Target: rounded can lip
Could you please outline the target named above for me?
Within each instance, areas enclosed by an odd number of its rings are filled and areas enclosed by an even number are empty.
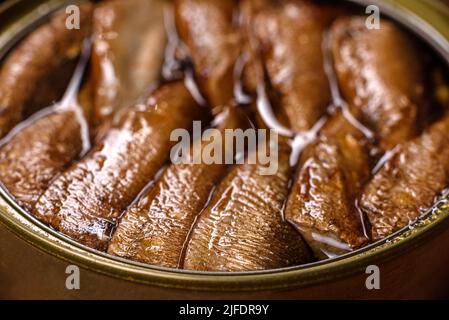
[[[421,244],[429,237],[449,228],[449,200],[445,199],[442,201],[410,227],[401,230],[385,239],[358,250],[330,260],[321,261],[305,265],[274,270],[237,273],[198,272],[186,270],[175,270],[147,265],[116,257],[88,248],[70,239],[46,226],[20,208],[2,188],[0,194],[0,222],[25,241],[49,254],[99,273],[129,281],[163,287],[178,288],[193,290],[236,291],[248,291],[310,286],[345,277],[364,270],[367,265],[383,262],[393,258],[405,250]],[[439,1],[430,2],[423,0],[409,1],[405,0],[348,0],[346,1],[364,5],[372,4],[378,5],[382,12],[409,28],[434,48],[449,65],[449,10]],[[0,25],[0,56],[5,53],[6,49],[31,26],[39,21],[50,12],[68,2],[64,0],[51,0],[49,1],[36,1],[39,5],[33,6],[23,15],[8,26]],[[10,1],[0,6],[0,15],[13,8],[18,1]]]

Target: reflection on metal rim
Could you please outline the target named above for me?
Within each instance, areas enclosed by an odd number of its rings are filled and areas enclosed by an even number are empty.
[[[443,200],[425,216],[417,221],[412,227],[401,230],[381,241],[334,259],[301,266],[267,271],[240,273],[210,273],[168,269],[150,266],[115,257],[87,248],[42,224],[18,206],[7,192],[0,188],[0,222],[25,241],[58,258],[78,264],[90,270],[122,279],[142,283],[171,288],[186,288],[194,290],[234,291],[251,291],[263,289],[273,289],[314,285],[341,278],[364,270],[366,265],[377,263],[396,257],[407,249],[417,245],[449,227],[449,200]],[[377,4],[382,12],[396,20],[417,34],[436,50],[449,63],[449,12],[437,1],[380,0],[375,1],[359,0],[346,0],[358,4]],[[0,15],[13,12],[17,15],[11,22],[1,21],[0,26],[0,59],[29,29],[53,11],[68,2],[63,0],[52,0],[48,1],[26,1],[27,5],[23,8],[25,1],[21,1],[21,9],[16,9],[17,0],[0,6]]]

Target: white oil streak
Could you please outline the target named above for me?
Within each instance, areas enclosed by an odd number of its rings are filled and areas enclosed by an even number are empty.
[[[37,121],[55,113],[69,112],[73,112],[80,126],[80,134],[82,141],[82,149],[80,153],[80,156],[84,155],[91,147],[89,128],[87,121],[84,116],[83,110],[79,104],[77,96],[84,74],[85,70],[90,58],[92,43],[91,39],[87,37],[84,41],[80,57],[74,72],[67,88],[61,100],[58,102],[35,113],[26,120],[21,122],[12,129],[0,142],[0,146],[2,146],[13,139],[21,131]]]
[[[372,171],[372,175],[374,175],[378,173],[390,159],[394,157],[399,151],[399,146],[397,146],[392,149],[385,152],[383,156],[382,156],[374,167]]]
[[[301,154],[305,147],[306,147],[312,142],[316,139],[319,132],[328,120],[327,116],[323,116],[309,131],[295,135],[295,136],[291,142],[291,147],[292,149],[290,157],[290,165],[291,167],[295,166],[298,162]]]
[[[331,93],[332,100],[332,104],[329,108],[333,111],[337,108],[341,109],[343,115],[350,124],[357,129],[370,141],[374,139],[374,133],[360,122],[350,111],[346,101],[342,97],[340,91],[336,74],[334,67],[334,63],[332,55],[332,47],[331,49],[332,38],[330,32],[326,31],[323,37],[322,47],[322,51],[324,56],[324,70],[328,79]]]
[[[257,87],[257,107],[258,111],[266,125],[271,129],[275,130],[279,134],[291,138],[294,136],[294,132],[288,128],[284,126],[279,122],[274,114],[271,104],[267,96],[265,86],[264,84],[259,84]]]
[[[234,66],[234,86],[233,90],[235,99],[238,104],[248,104],[252,102],[251,96],[245,93],[243,89],[243,81],[242,81],[244,69],[246,65],[250,59],[250,55],[246,52],[241,54],[237,60]]]

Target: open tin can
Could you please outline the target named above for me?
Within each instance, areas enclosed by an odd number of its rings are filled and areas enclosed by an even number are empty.
[[[449,199],[443,199],[430,211],[410,227],[402,230],[381,241],[358,250],[332,259],[301,266],[275,270],[243,273],[209,273],[164,269],[117,258],[88,248],[58,233],[41,223],[21,209],[3,190],[0,195],[0,298],[67,298],[192,299],[225,299],[256,298],[264,299],[357,298],[438,298],[449,297]],[[440,54],[444,61],[449,65],[449,9],[439,0],[428,1],[424,0],[350,0],[360,6],[377,5],[383,13],[407,28]],[[0,5],[0,59],[26,33],[55,10],[67,4],[64,0],[43,1],[7,1]],[[81,285],[80,291],[66,289],[67,269],[71,264],[80,267]],[[381,271],[380,290],[370,290],[366,288],[367,266],[376,265]]]

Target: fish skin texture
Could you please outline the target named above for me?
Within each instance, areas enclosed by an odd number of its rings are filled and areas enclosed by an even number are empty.
[[[92,7],[90,4],[83,4],[80,8],[80,29],[69,29],[65,26],[67,15],[65,11],[59,11],[51,17],[50,21],[40,26],[23,40],[6,59],[0,71],[0,138],[5,136],[13,127],[33,112],[50,105],[61,98],[71,77],[75,60],[80,53],[83,41],[90,31]]]
[[[398,144],[411,139],[419,134],[426,122],[429,110],[426,100],[426,91],[423,60],[418,46],[406,33],[393,23],[384,19],[381,24],[381,29],[367,29],[365,23],[367,17],[345,17],[336,21],[332,27],[333,49],[334,62],[342,92],[348,101],[353,101],[362,112],[363,117],[362,121],[375,132],[380,148],[384,151],[390,150]]]
[[[348,123],[341,113],[337,113],[326,125],[318,138],[304,150],[301,156],[297,175],[290,194],[285,213],[285,218],[298,229],[314,252],[315,256],[322,258],[327,258],[331,255],[338,255],[358,248],[370,241],[364,230],[364,217],[356,206],[356,201],[359,196],[363,186],[369,180],[372,161],[369,155],[369,145],[362,133]]]
[[[436,198],[449,184],[449,116],[446,115],[443,119],[438,121],[429,128],[419,137],[398,146],[396,151],[364,189],[360,202],[361,208],[368,216],[372,229],[372,240],[379,240],[412,223],[424,212],[432,207]]]
[[[119,110],[129,107],[138,102],[147,93],[148,87],[158,80],[163,59],[166,42],[166,36],[164,24],[164,1],[158,0],[110,0],[96,4],[93,16],[93,39],[91,77],[94,90],[95,120],[99,138],[111,124],[112,119]]]
[[[323,36],[325,31],[334,18],[339,14],[339,10],[326,6],[318,6],[308,1],[285,1],[282,6],[270,6],[259,9],[254,18],[253,32],[259,44],[263,62],[272,88],[276,91],[279,97],[279,106],[290,120],[290,126],[293,131],[300,132],[309,130],[325,113],[327,108],[331,102],[329,83],[324,70],[324,61],[322,49]]]
[[[286,196],[287,198],[290,170],[288,152],[283,151],[279,153],[278,169],[275,175],[261,175],[261,165],[255,164],[236,165],[219,185],[209,205],[200,216],[192,231],[186,251],[183,268],[192,270],[211,271],[229,271],[234,272],[256,270],[273,269],[307,263],[311,258],[309,250],[298,232],[281,217]]]
[[[125,112],[100,143],[96,144],[88,154],[58,177],[39,199],[33,211],[34,215],[53,228],[86,245],[99,250],[106,250],[112,231],[123,211],[129,206],[139,193],[153,178],[168,159],[170,151],[175,142],[170,142],[171,131],[180,128],[190,128],[193,121],[201,119],[205,114],[203,108],[199,107],[182,83],[177,82],[163,86],[154,92],[145,104],[138,104]]]
[[[219,182],[229,168],[227,164],[207,164],[203,162],[199,164],[184,163],[176,164],[171,164],[164,172],[161,177],[149,191],[143,195],[137,203],[126,211],[117,228],[109,245],[108,252],[115,255],[150,264],[166,267],[178,268],[184,244],[195,219],[205,206],[215,185]],[[225,118],[217,128],[223,135],[225,129],[244,129],[249,127],[250,123],[242,111],[235,108],[228,108],[224,110]],[[224,147],[226,142],[220,140],[220,145]],[[218,140],[212,143],[217,144]],[[226,149],[223,148],[223,155]]]
[[[40,196],[48,187],[54,177],[59,174],[74,160],[78,157],[83,150],[82,129],[77,115],[74,110],[69,109],[57,111],[53,108],[52,112],[30,123],[7,141],[0,148],[0,181],[23,207],[31,211]],[[80,95],[80,104],[74,107],[82,109],[77,112],[82,112],[87,125],[89,125],[91,118],[92,105],[89,95],[89,87],[85,86]]]
[[[234,66],[241,53],[242,37],[238,29],[233,23],[233,18],[236,8],[236,2],[232,0],[225,1],[219,0],[176,0],[175,5],[175,17],[177,29],[180,37],[187,46],[195,68],[196,76],[200,88],[214,113],[220,112],[233,98],[234,74]]]

